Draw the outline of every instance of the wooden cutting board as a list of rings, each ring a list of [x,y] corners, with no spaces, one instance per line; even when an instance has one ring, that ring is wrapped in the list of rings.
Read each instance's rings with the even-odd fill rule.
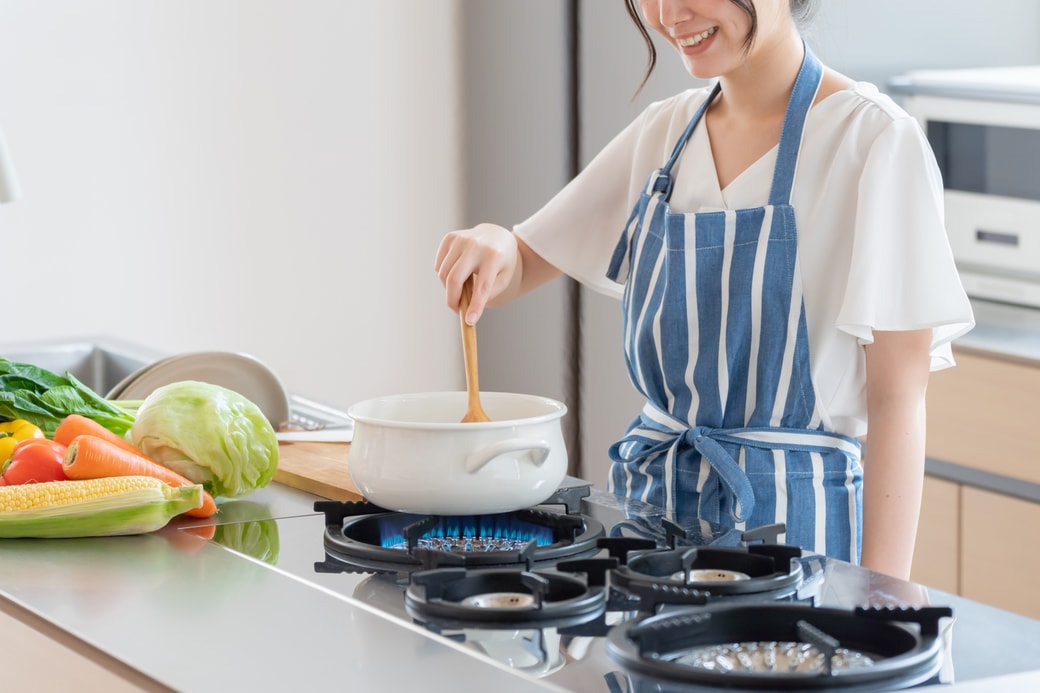
[[[364,499],[350,478],[348,463],[349,443],[307,442],[279,442],[279,463],[273,481],[332,500],[347,501],[358,501]]]

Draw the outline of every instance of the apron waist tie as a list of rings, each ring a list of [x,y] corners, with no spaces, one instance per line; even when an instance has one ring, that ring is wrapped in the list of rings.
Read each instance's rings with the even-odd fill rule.
[[[754,510],[755,498],[750,480],[735,458],[720,443],[725,442],[754,447],[815,452],[828,452],[836,449],[857,462],[860,458],[860,444],[856,439],[834,433],[811,429],[772,427],[714,428],[702,426],[690,427],[648,403],[629,433],[610,447],[610,455],[613,460],[626,463],[638,462],[665,453],[677,463],[695,451],[708,463],[719,476],[722,484],[735,501],[732,515],[735,522],[745,521]],[[636,454],[626,454],[625,448],[637,443],[642,446]]]
[[[724,429],[712,429],[704,427],[694,427],[687,430],[678,437],[672,446],[676,453],[677,458],[692,447],[703,457],[718,474],[724,486],[736,500],[731,513],[735,522],[741,522],[749,518],[755,506],[755,498],[752,486],[748,477],[737,461],[716,440],[715,435],[725,434]]]

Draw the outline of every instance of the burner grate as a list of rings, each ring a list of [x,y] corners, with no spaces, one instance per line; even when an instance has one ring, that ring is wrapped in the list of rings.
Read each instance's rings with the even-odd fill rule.
[[[942,667],[942,644],[938,636],[940,620],[953,616],[949,608],[847,610],[790,604],[729,604],[669,611],[620,624],[607,633],[608,654],[626,669],[652,679],[756,690],[817,690],[821,689],[884,690],[912,687],[932,679]]]
[[[324,540],[327,560],[317,569],[332,573],[342,562],[343,572],[364,569],[383,571],[410,571],[420,567],[431,568],[443,565],[481,566],[516,565],[534,566],[562,559],[594,554],[598,549],[595,542],[605,534],[602,524],[588,517],[535,508],[497,514],[466,516],[443,516],[393,512],[367,504],[316,502],[315,509],[326,513],[326,524]]]

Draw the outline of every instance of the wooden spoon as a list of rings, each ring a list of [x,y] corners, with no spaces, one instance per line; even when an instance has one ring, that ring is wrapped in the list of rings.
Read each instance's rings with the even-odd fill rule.
[[[460,301],[460,316],[468,397],[467,411],[461,421],[462,423],[491,421],[481,406],[479,395],[477,349],[475,326],[467,323],[465,317],[469,306],[472,289],[472,280],[467,280],[463,286]]]

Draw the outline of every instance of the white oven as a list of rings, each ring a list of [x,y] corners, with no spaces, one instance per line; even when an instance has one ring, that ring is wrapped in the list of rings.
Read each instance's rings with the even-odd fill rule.
[[[947,228],[954,256],[969,296],[1040,307],[1040,66],[1014,67],[912,72],[892,81],[891,90],[903,98],[902,106],[922,124],[938,161],[944,181]]]

